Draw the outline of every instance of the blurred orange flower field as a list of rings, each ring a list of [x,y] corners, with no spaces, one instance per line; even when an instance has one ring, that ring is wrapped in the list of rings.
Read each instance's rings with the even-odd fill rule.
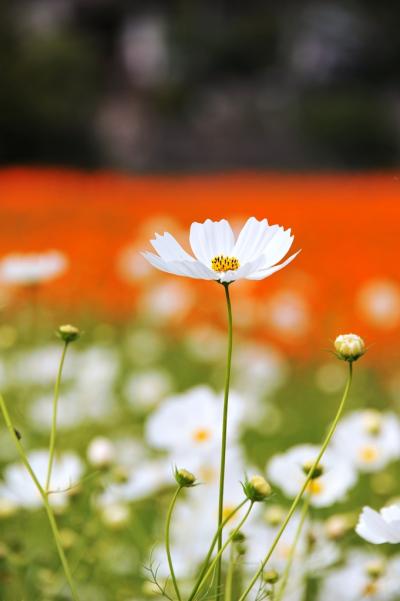
[[[56,169],[11,168],[0,171],[0,254],[58,249],[68,256],[69,267],[63,276],[44,286],[40,291],[41,300],[69,319],[87,313],[100,318],[118,320],[141,316],[149,305],[165,313],[168,328],[186,322],[207,323],[212,316],[224,323],[224,308],[217,288],[201,282],[191,282],[159,273],[149,267],[138,253],[149,248],[149,240],[155,232],[171,231],[187,249],[190,222],[226,217],[238,224],[251,215],[290,227],[295,235],[294,249],[303,249],[294,264],[279,275],[257,283],[239,283],[235,286],[237,325],[253,336],[275,340],[289,352],[308,358],[315,348],[326,348],[328,339],[346,330],[360,332],[370,344],[379,341],[379,352],[370,353],[376,363],[381,356],[396,358],[400,317],[400,266],[398,260],[400,245],[400,180],[392,173],[364,175],[256,174],[165,176],[131,176],[109,172],[84,172]],[[7,291],[3,300],[11,309],[21,301],[21,292]],[[177,311],[169,313],[167,305],[184,292],[188,293]]]

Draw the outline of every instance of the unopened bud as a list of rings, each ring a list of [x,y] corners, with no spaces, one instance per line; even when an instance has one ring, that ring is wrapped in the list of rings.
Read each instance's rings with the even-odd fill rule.
[[[345,361],[353,362],[360,358],[364,354],[366,350],[364,341],[360,336],[353,334],[346,334],[344,335],[340,335],[335,339],[334,345],[338,358]]]
[[[268,570],[263,573],[263,581],[269,584],[275,584],[279,579],[279,573],[275,570]]]
[[[232,542],[237,543],[242,543],[244,542],[246,538],[244,534],[241,531],[235,532],[232,537]]]
[[[308,476],[311,470],[312,470],[311,480],[312,479],[313,480],[318,478],[322,476],[324,472],[324,468],[321,464],[317,464],[312,471],[314,463],[315,462],[310,460],[305,462],[302,467],[304,473]]]
[[[58,335],[60,339],[67,343],[73,342],[79,338],[81,334],[79,329],[76,327],[72,325],[68,324],[64,325],[61,325],[58,329],[57,335]]]
[[[196,478],[194,474],[185,469],[175,469],[175,474],[174,472],[175,479],[179,486],[184,487],[191,487],[195,484],[196,480]]]
[[[383,561],[378,559],[374,560],[372,560],[366,564],[366,572],[369,577],[374,580],[375,580],[381,577],[385,572],[385,566]]]
[[[260,502],[265,500],[271,493],[271,487],[264,477],[258,475],[254,475],[250,480],[246,480],[243,486],[244,491],[249,500],[253,502]]]

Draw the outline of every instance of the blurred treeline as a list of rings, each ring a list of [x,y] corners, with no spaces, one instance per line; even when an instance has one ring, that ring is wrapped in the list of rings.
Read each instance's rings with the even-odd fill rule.
[[[0,3],[0,163],[61,164],[88,167],[106,166],[143,171],[212,170],[233,168],[332,169],[366,169],[396,166],[400,155],[400,5],[398,0],[378,2],[371,0],[268,1],[110,0],[6,0]]]

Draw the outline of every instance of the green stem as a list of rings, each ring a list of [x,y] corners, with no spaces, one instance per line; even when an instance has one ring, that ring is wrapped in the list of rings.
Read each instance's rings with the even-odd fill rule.
[[[33,469],[19,440],[14,428],[3,397],[0,394],[0,408],[7,427],[14,441],[22,462],[29,474],[41,497],[47,514],[54,539],[61,563],[73,597],[74,601],[79,601],[78,594],[74,584],[68,562],[63,549],[57,524],[45,490],[41,485]]]
[[[222,430],[221,448],[220,471],[219,493],[218,514],[218,529],[220,529],[223,519],[224,486],[225,478],[226,450],[227,439],[228,407],[230,382],[232,351],[233,334],[232,319],[232,310],[229,291],[229,283],[223,283],[226,298],[228,319],[228,339],[227,358],[225,382],[223,411]],[[217,592],[221,590],[222,570],[222,557],[220,556],[217,567]],[[218,551],[222,550],[222,530],[220,530],[218,538]]]
[[[58,371],[54,389],[53,401],[52,422],[50,439],[49,450],[49,455],[47,475],[46,480],[45,491],[49,490],[50,486],[52,469],[54,460],[55,446],[56,442],[57,420],[58,404],[60,389],[63,367],[66,355],[68,344],[66,340],[62,353]]]
[[[179,486],[175,492],[170,504],[167,515],[166,524],[165,537],[166,547],[166,551],[168,562],[170,572],[173,584],[178,600],[181,601],[181,597],[175,574],[173,566],[172,558],[170,550],[170,527],[171,519],[174,507],[179,494],[182,488],[183,487]]]
[[[225,594],[224,601],[231,601],[232,597],[232,592],[233,578],[235,563],[234,555],[235,551],[234,545],[231,545],[229,561],[227,573],[226,577],[225,590]]]
[[[280,528],[266,556],[262,562],[259,568],[251,580],[248,586],[239,599],[239,601],[244,601],[259,577],[262,573],[267,563],[275,549],[286,527],[293,515],[313,475],[314,470],[318,465],[333,435],[344,408],[348,395],[351,386],[353,370],[352,367],[352,362],[349,362],[349,373],[342,399],[333,422],[323,443],[321,449],[306,478],[303,485],[294,500],[285,519]]]
[[[310,494],[308,494],[305,499],[300,516],[300,520],[298,526],[296,530],[294,539],[290,549],[289,557],[288,558],[276,596],[274,601],[281,601],[284,595],[294,560],[296,548],[298,544],[307,515],[310,503]]]
[[[246,497],[241,503],[235,507],[224,520],[221,525],[216,532],[212,541],[208,552],[197,580],[193,589],[187,601],[192,601],[198,589],[206,571],[214,549],[217,542],[219,538],[220,533],[228,522],[246,503],[248,499]]]
[[[206,572],[199,585],[198,589],[201,589],[202,585],[205,583],[212,572],[215,566],[219,564],[221,560],[223,553],[227,547],[232,541],[233,539],[240,530],[246,521],[252,509],[254,502],[250,502],[249,507],[243,518],[238,525],[231,533],[221,548],[218,552],[213,560],[210,564]],[[217,595],[219,594],[219,590],[217,590]]]

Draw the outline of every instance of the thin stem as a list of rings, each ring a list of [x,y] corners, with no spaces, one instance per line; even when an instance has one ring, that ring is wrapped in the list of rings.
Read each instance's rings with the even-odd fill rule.
[[[293,515],[305,491],[306,490],[315,470],[319,463],[334,433],[344,408],[352,382],[352,377],[353,371],[352,366],[352,362],[349,362],[349,373],[345,389],[340,404],[333,422],[323,443],[321,449],[306,478],[303,485],[294,500],[284,521],[281,526],[266,556],[262,562],[259,568],[251,580],[248,586],[239,599],[239,601],[244,601],[259,577],[262,573],[266,565],[277,545],[286,527]]]
[[[219,530],[223,520],[224,487],[225,477],[226,451],[227,438],[228,408],[230,381],[232,352],[233,333],[232,320],[232,310],[229,291],[229,283],[225,283],[224,285],[226,299],[228,320],[228,338],[227,357],[224,396],[222,428],[221,448],[220,471],[219,493],[218,514],[218,528]],[[222,559],[220,555],[217,567],[217,592],[221,589],[222,569]],[[222,550],[222,529],[218,537],[218,551]]]
[[[224,601],[231,601],[232,597],[232,592],[233,578],[235,563],[235,556],[234,558],[235,550],[234,545],[231,545],[229,560],[225,586],[225,594]]]
[[[231,533],[221,548],[218,552],[213,560],[210,564],[206,572],[199,585],[198,590],[205,583],[212,572],[215,566],[219,564],[222,557],[223,553],[227,547],[232,541],[233,539],[240,530],[246,521],[252,509],[254,502],[250,502],[249,508],[242,519],[239,524]],[[219,594],[219,590],[217,590],[217,595]]]
[[[61,563],[73,597],[74,601],[79,601],[78,594],[74,584],[68,562],[63,549],[57,524],[45,490],[41,485],[33,469],[19,440],[12,422],[2,395],[0,395],[0,408],[7,427],[14,441],[22,462],[29,474],[41,497],[47,514],[54,539]]]
[[[179,494],[182,488],[183,487],[179,486],[175,492],[170,504],[167,515],[166,524],[165,537],[166,551],[168,562],[170,572],[173,584],[178,600],[181,601],[181,597],[175,574],[173,566],[172,558],[170,548],[170,527],[171,519],[174,507]]]
[[[289,578],[293,563],[297,546],[300,538],[308,511],[310,503],[310,493],[305,498],[300,516],[300,520],[296,530],[294,539],[290,549],[289,557],[288,558],[276,596],[274,601],[281,601],[284,595]]]
[[[48,466],[45,489],[47,492],[50,487],[52,469],[54,460],[55,446],[56,442],[57,422],[58,403],[63,367],[66,355],[68,344],[68,342],[65,342],[62,353],[58,371],[54,389],[53,401],[52,420],[51,433],[50,437]]]
[[[193,589],[187,601],[192,601],[198,589],[206,571],[214,549],[217,542],[220,534],[225,526],[228,522],[246,503],[248,499],[246,497],[242,502],[233,509],[223,521],[221,525],[216,532],[212,541],[208,552],[197,580]]]

